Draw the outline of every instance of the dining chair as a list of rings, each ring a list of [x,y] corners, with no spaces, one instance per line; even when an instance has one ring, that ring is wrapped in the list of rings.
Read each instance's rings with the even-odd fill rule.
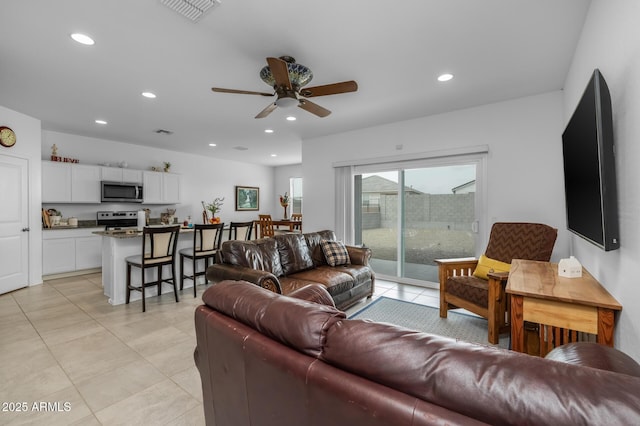
[[[259,216],[260,238],[273,237],[275,233],[274,230],[274,226],[272,220],[271,215],[267,214],[260,214]]]
[[[218,223],[216,224],[198,224],[194,225],[194,231],[193,246],[188,248],[184,248],[179,251],[181,269],[180,286],[180,290],[183,290],[184,282],[185,278],[193,280],[194,299],[197,295],[197,277],[205,275],[209,262],[215,263],[215,257],[217,252],[220,248],[223,233],[224,223]],[[185,274],[185,259],[191,260],[192,266],[192,275]],[[197,270],[197,264],[199,260],[204,260],[204,269],[200,271]]]
[[[251,239],[252,232],[254,224],[253,220],[246,222],[230,222],[229,229],[229,234],[228,239],[231,240],[238,240],[238,239],[247,241]],[[237,236],[240,235],[240,238]]]
[[[296,222],[298,222],[293,225],[293,230],[297,231],[302,232],[302,214],[300,213],[292,213],[291,216],[291,221]]]
[[[130,294],[132,290],[139,291],[142,293],[142,312],[146,312],[146,307],[145,288],[156,285],[158,296],[161,296],[162,283],[167,283],[173,286],[176,303],[179,301],[175,279],[176,275],[174,257],[180,228],[179,224],[174,226],[158,227],[144,227],[142,238],[142,251],[140,255],[129,256],[125,258],[126,264],[126,303],[129,304],[130,300]],[[140,268],[141,274],[140,287],[131,284],[131,273],[132,267]],[[157,271],[155,281],[145,282],[145,271],[150,268],[155,268]],[[166,264],[171,266],[171,278],[163,279],[163,268]]]

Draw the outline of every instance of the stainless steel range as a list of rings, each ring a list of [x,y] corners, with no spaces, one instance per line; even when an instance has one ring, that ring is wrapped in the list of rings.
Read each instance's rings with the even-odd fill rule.
[[[105,225],[105,230],[119,230],[137,227],[137,211],[99,211],[97,214],[97,225]]]

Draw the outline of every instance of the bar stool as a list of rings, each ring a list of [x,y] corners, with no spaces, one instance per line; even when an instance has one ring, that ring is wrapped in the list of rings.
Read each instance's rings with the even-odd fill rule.
[[[125,259],[127,265],[126,280],[127,289],[126,296],[126,303],[130,303],[130,294],[131,290],[140,291],[142,294],[142,310],[144,313],[146,309],[145,300],[145,288],[156,285],[158,296],[161,296],[161,287],[163,282],[173,285],[176,302],[179,302],[175,280],[176,273],[175,269],[174,254],[176,249],[180,225],[175,226],[161,227],[144,227],[142,238],[142,255],[127,256]],[[141,268],[141,281],[140,288],[131,284],[131,267]],[[157,268],[157,281],[145,282],[145,271],[149,268]],[[163,280],[162,273],[164,265],[171,265],[171,278]]]
[[[212,264],[215,263],[215,256],[221,245],[224,223],[208,224],[203,225],[197,224],[194,225],[194,233],[193,246],[190,248],[184,248],[179,251],[181,269],[180,290],[183,290],[184,280],[185,278],[193,280],[194,299],[197,295],[196,285],[198,276],[205,275],[210,259]],[[192,275],[188,275],[184,273],[185,258],[192,260]],[[198,273],[197,269],[197,261],[204,258],[204,269]]]
[[[247,222],[230,222],[229,231],[229,240],[238,240],[238,239],[247,241],[251,239],[252,232],[254,223],[252,220]],[[240,234],[240,238],[238,238],[238,234]]]

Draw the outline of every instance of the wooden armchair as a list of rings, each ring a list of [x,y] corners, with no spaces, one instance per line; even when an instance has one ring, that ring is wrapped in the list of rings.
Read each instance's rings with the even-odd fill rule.
[[[440,291],[440,317],[446,318],[448,309],[463,308],[488,319],[488,341],[493,344],[498,344],[499,333],[509,331],[509,306],[505,291],[508,272],[495,272],[491,270],[487,273],[488,281],[473,275],[478,263],[476,258],[464,258],[462,259],[438,259]],[[484,255],[488,258],[509,264],[514,259],[521,259],[541,261],[549,261],[557,235],[557,229],[541,224],[533,223],[499,222],[492,226],[489,241]]]

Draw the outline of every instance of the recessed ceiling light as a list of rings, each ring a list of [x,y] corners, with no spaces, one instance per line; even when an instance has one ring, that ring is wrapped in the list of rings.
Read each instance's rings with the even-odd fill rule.
[[[142,96],[152,99],[156,98],[156,95],[154,93],[150,92],[142,92]]]
[[[293,116],[290,116],[286,117],[286,120],[291,121],[295,121],[296,119],[297,118]]]
[[[272,129],[265,129],[264,132],[267,133],[274,133],[274,130]]]
[[[73,39],[73,40],[84,45],[94,45],[95,41],[90,37],[84,34],[78,33],[74,33],[69,36]]]
[[[209,143],[209,146],[214,147],[216,147],[218,145],[214,143]]]
[[[445,82],[451,80],[453,77],[453,75],[449,73],[445,73],[438,76],[437,80],[441,82]]]
[[[98,119],[96,120],[95,121],[96,124],[106,125],[107,123],[107,121]]]
[[[271,157],[277,157],[277,154],[271,154]]]

